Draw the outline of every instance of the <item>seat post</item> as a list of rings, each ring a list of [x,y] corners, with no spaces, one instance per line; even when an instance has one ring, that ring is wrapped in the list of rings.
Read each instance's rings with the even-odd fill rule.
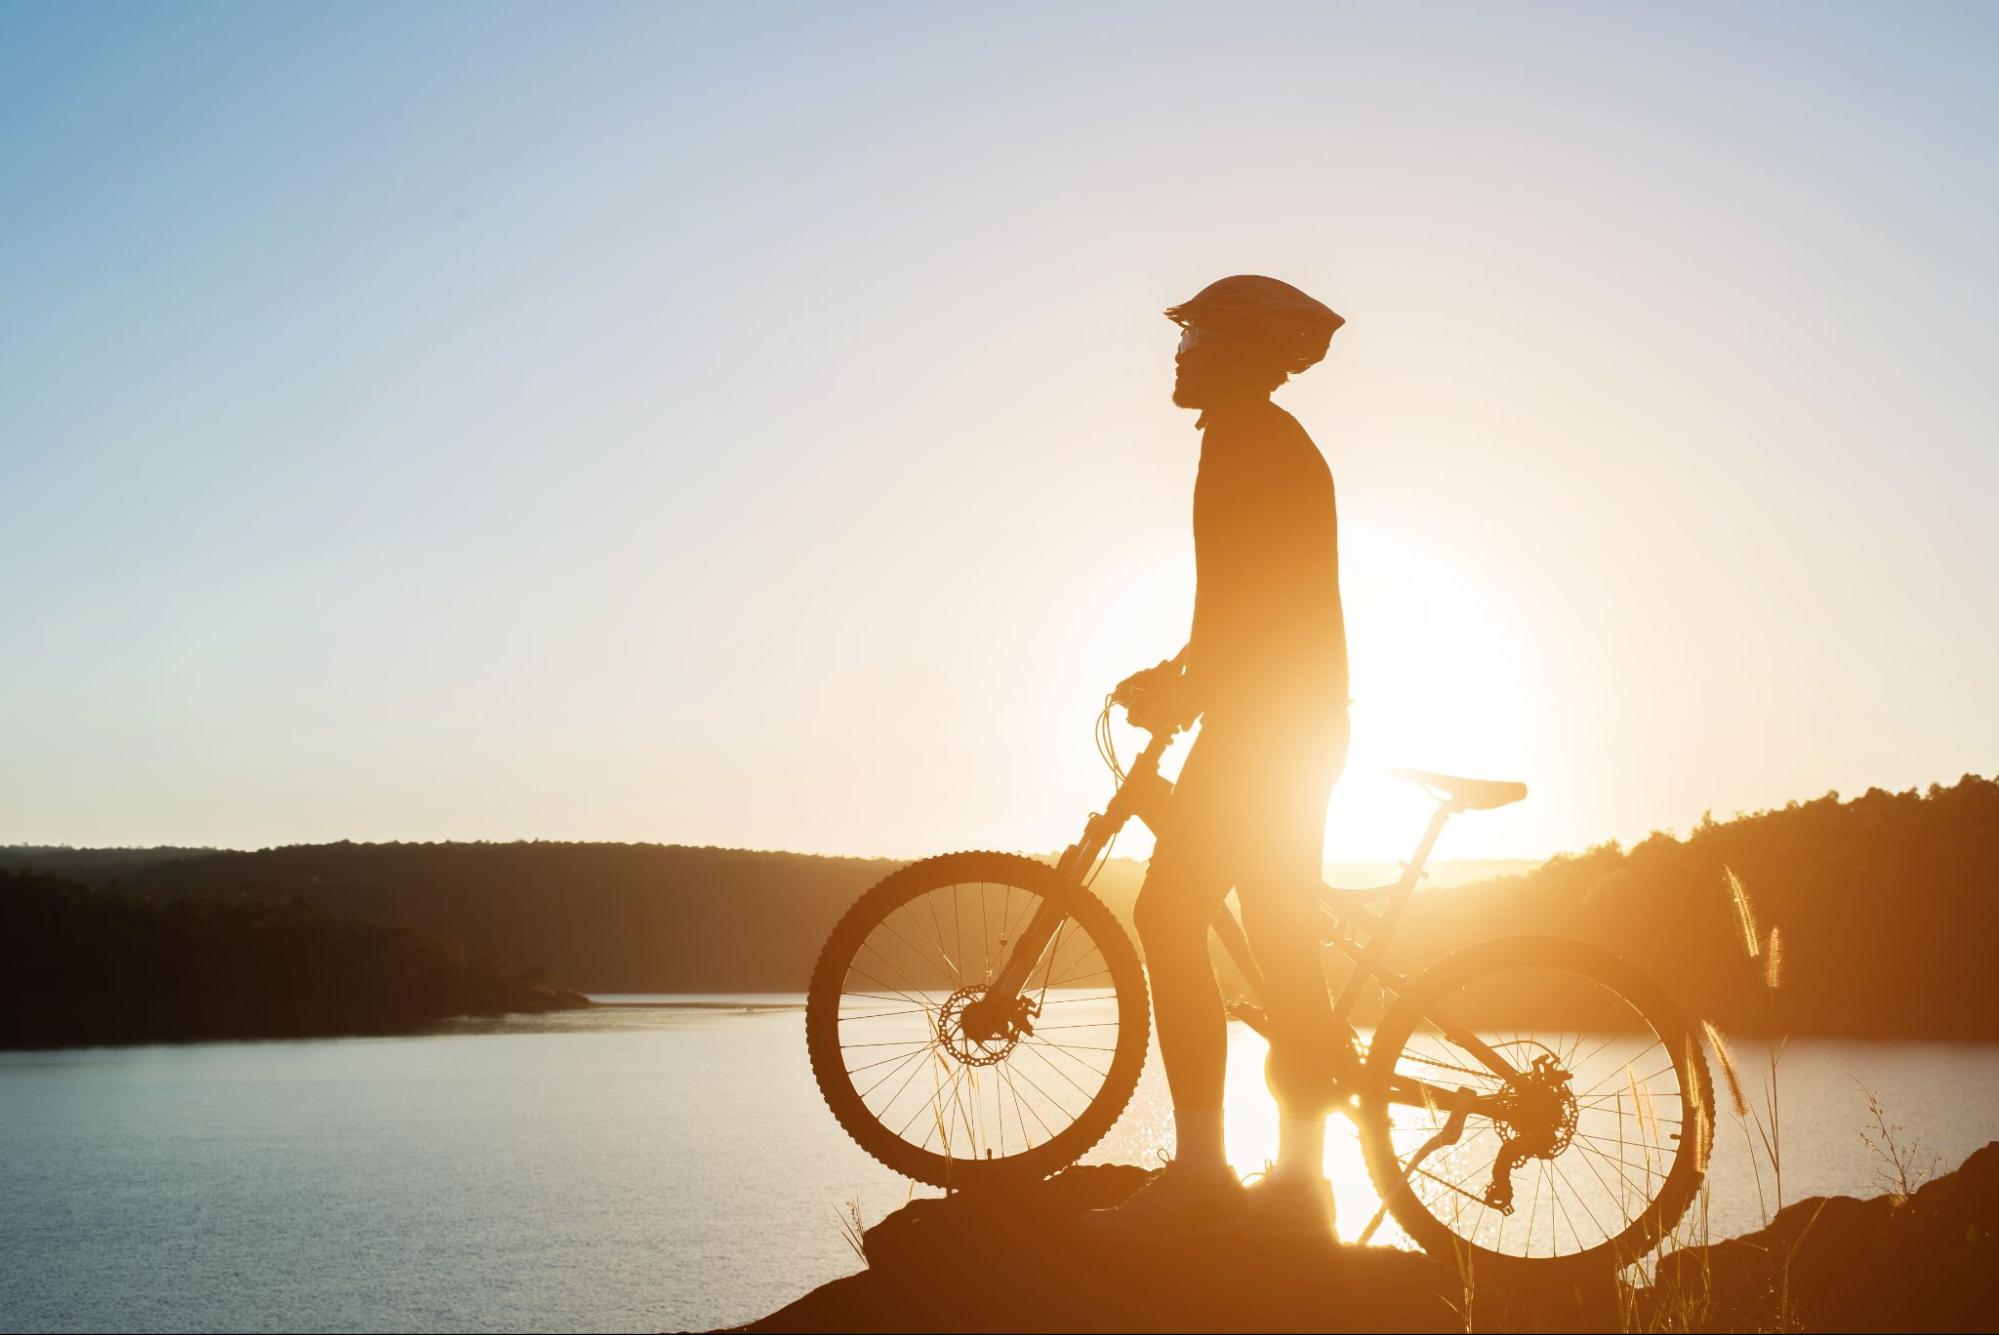
[[[1412,890],[1423,875],[1425,866],[1447,822],[1459,810],[1454,802],[1447,798],[1440,799],[1409,863],[1405,864],[1402,879],[1404,890]]]
[[[1447,799],[1439,802],[1410,861],[1405,867],[1398,891],[1388,905],[1380,924],[1372,936],[1372,942],[1385,942],[1394,930],[1423,875],[1427,861],[1447,822],[1456,811],[1456,805]]]
[[[1456,812],[1456,804],[1447,798],[1439,801],[1410,861],[1404,867],[1403,874],[1377,923],[1370,926],[1368,944],[1354,956],[1355,966],[1340,994],[1336,1006],[1339,1014],[1345,1016],[1356,999],[1363,979],[1381,972],[1388,943],[1424,872],[1425,864],[1450,817]]]

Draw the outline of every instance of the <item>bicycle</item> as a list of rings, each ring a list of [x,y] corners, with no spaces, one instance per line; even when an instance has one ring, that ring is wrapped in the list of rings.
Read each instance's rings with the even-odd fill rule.
[[[1368,1242],[1387,1214],[1425,1251],[1492,1268],[1627,1264],[1657,1247],[1697,1197],[1713,1135],[1712,1081],[1694,1028],[1653,980],[1609,950],[1552,935],[1500,937],[1455,952],[1412,979],[1388,967],[1384,956],[1446,824],[1456,815],[1524,800],[1526,785],[1400,770],[1438,803],[1397,881],[1362,891],[1319,886],[1324,942],[1352,962],[1334,1007],[1354,1046],[1327,1057],[1340,1076],[1338,1110],[1356,1122],[1369,1175],[1383,1204],[1358,1240]],[[816,963],[805,1008],[809,1059],[826,1104],[856,1143],[887,1166],[921,1182],[953,1189],[1042,1178],[1075,1162],[1109,1130],[1132,1096],[1149,1046],[1146,976],[1129,936],[1090,887],[1118,832],[1135,816],[1157,832],[1170,816],[1171,784],[1158,769],[1179,727],[1157,726],[1127,774],[1120,769],[1109,729],[1113,700],[1106,700],[1097,738],[1118,785],[1112,798],[1054,864],[996,851],[946,854],[905,866],[866,891],[835,926]],[[1224,903],[1212,924],[1250,995],[1231,1012],[1268,1038],[1268,1022],[1254,1002],[1261,978],[1239,920]],[[1372,987],[1388,1002],[1363,1049],[1351,1021]]]

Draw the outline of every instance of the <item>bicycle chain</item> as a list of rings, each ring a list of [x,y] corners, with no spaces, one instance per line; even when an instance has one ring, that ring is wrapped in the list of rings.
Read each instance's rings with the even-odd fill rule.
[[[1488,1069],[1473,1068],[1405,1051],[1405,1055],[1418,1063],[1438,1069],[1452,1071],[1461,1074],[1476,1076],[1486,1080],[1494,1079],[1494,1073]]]

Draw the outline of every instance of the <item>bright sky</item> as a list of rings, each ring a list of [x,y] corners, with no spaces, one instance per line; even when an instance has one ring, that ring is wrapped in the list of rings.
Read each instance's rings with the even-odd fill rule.
[[[256,845],[334,839],[621,838],[911,856],[965,845],[1056,848],[1107,792],[1089,733],[1103,691],[1181,645],[1193,590],[1188,508],[1198,437],[1167,397],[1176,332],[1158,311],[1228,272],[1282,276],[1348,316],[1327,360],[1280,395],[1326,451],[1338,483],[1354,677],[1356,749],[1332,815],[1331,857],[1391,857],[1412,841],[1422,808],[1376,778],[1397,763],[1528,780],[1529,802],[1461,823],[1445,856],[1533,856],[1823,793],[1946,781],[1999,762],[1999,247],[1999,9],[1989,6],[1403,6],[139,5],[13,4],[0,9],[0,841]]]

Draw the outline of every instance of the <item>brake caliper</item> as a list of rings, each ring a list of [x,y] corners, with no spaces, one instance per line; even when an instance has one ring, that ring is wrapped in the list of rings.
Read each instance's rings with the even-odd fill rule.
[[[1017,1036],[1033,1035],[1035,1022],[1041,1015],[1042,1003],[1036,998],[1024,994],[1018,998],[1010,1018],[1010,1026]]]

